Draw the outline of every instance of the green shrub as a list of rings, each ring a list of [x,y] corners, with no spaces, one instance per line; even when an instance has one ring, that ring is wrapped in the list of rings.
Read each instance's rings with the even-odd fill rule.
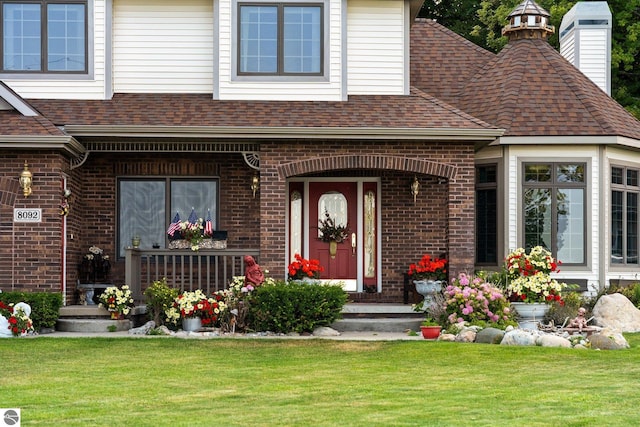
[[[323,285],[317,284],[307,284],[281,281],[271,285],[264,285],[256,288],[252,297],[249,315],[251,328],[257,331],[269,331],[279,333],[297,332],[298,333],[311,332],[319,326],[328,326],[340,317],[342,309],[347,300],[347,295],[340,283]]]
[[[32,320],[35,332],[44,328],[54,328],[59,317],[59,311],[62,304],[62,296],[60,293],[38,292],[26,292],[13,291],[0,293],[0,299],[7,304],[15,304],[22,301],[30,305],[32,311],[30,316]]]
[[[640,307],[640,283],[634,283],[627,286],[621,286],[611,287],[608,293],[620,293],[629,299],[636,307]]]
[[[177,297],[179,293],[178,289],[170,288],[167,283],[166,278],[162,278],[161,280],[155,281],[145,290],[144,294],[146,298],[146,306],[149,319],[153,320],[157,326],[165,324],[165,311],[171,307],[175,298]]]

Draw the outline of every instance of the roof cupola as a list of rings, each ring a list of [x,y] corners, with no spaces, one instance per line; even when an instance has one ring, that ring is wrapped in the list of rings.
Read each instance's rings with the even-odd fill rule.
[[[523,0],[511,13],[508,17],[510,23],[502,29],[502,35],[508,36],[509,40],[526,39],[545,39],[551,34],[555,32],[554,26],[549,24],[550,14],[533,0]]]

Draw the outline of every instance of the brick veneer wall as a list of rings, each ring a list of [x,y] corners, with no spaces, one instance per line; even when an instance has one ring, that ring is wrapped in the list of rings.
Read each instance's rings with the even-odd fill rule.
[[[62,180],[70,162],[64,155],[45,151],[33,151],[25,152],[15,151],[11,153],[3,152],[1,156],[0,170],[0,288],[4,291],[61,291],[62,277],[62,219],[59,212],[62,190]],[[42,208],[42,223],[13,223],[13,208]],[[18,177],[23,169],[25,159],[33,176],[32,195],[25,197],[18,183]]]
[[[200,177],[219,177],[220,189],[220,198],[218,230],[227,230],[229,234],[228,248],[251,248],[255,249],[259,247],[259,195],[254,200],[250,186],[254,171],[245,163],[241,153],[219,154],[187,153],[128,153],[124,154],[92,153],[86,163],[76,170],[82,182],[79,189],[79,224],[83,225],[76,227],[76,240],[79,244],[70,255],[70,277],[91,245],[100,246],[112,259],[111,281],[118,285],[124,284],[124,260],[115,258],[117,243],[117,178],[122,177],[162,177],[167,176],[187,178]]]
[[[410,263],[415,262],[425,253],[436,255],[446,253],[450,261],[450,275],[473,270],[474,238],[474,157],[473,144],[460,142],[393,141],[327,142],[315,141],[311,142],[296,141],[285,143],[261,143],[261,208],[263,233],[261,237],[261,264],[274,272],[285,274],[285,235],[286,179],[295,176],[381,176],[382,249],[382,294],[372,296],[378,301],[401,301],[403,277]],[[410,192],[410,183],[415,174],[421,182],[420,192],[414,205]],[[348,167],[354,168],[349,172],[343,170]]]

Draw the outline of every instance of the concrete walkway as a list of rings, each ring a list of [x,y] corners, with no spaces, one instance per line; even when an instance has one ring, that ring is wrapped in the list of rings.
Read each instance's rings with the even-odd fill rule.
[[[336,336],[323,336],[277,335],[241,334],[217,335],[197,332],[179,334],[172,336],[150,335],[130,335],[128,331],[108,332],[66,332],[56,331],[51,333],[36,335],[29,337],[34,339],[41,338],[93,338],[97,337],[104,338],[158,338],[173,339],[177,338],[188,339],[227,339],[231,338],[236,339],[298,339],[302,340],[309,339],[326,339],[351,341],[387,341],[410,340],[422,341],[423,339],[420,334],[413,336],[403,332],[376,332],[372,331],[352,332],[342,332]]]

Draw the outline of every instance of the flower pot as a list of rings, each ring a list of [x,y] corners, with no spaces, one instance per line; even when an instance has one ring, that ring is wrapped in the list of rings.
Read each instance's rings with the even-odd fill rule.
[[[139,248],[141,240],[139,236],[134,236],[131,241],[132,243],[133,248]]]
[[[430,340],[436,339],[439,337],[441,330],[441,326],[420,326],[423,338],[426,339],[432,339]]]
[[[182,319],[182,327],[183,331],[187,332],[196,331],[202,328],[202,321],[200,317],[196,317],[192,318],[186,318]]]
[[[425,311],[429,311],[431,307],[435,304],[434,296],[442,290],[442,281],[432,280],[415,280],[413,281],[416,287],[416,291],[424,297],[423,308]]]
[[[551,307],[545,303],[535,303],[513,302],[510,304],[515,310],[518,316],[518,323],[520,328],[525,329],[538,329],[538,325],[543,319]]]

